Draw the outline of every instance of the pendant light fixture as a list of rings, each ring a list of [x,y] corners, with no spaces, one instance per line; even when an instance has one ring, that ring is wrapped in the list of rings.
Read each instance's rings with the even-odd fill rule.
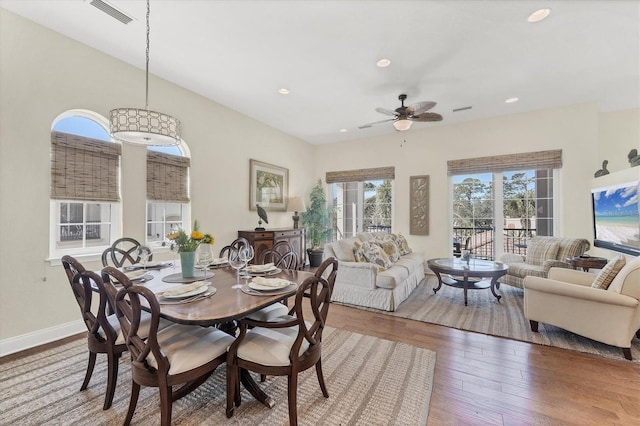
[[[121,141],[141,145],[155,145],[166,146],[178,144],[180,140],[180,121],[172,116],[159,112],[149,110],[148,102],[149,90],[149,66],[150,4],[149,0],[147,0],[146,27],[146,89],[145,108],[117,108],[110,111],[110,132],[113,137]]]

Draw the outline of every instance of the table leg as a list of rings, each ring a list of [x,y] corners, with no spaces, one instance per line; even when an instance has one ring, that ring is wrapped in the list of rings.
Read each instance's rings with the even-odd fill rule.
[[[266,394],[261,389],[251,376],[248,370],[240,369],[240,381],[249,392],[255,399],[263,404],[269,408],[273,408],[275,405],[275,401],[270,397]]]
[[[468,277],[466,273],[464,276],[463,284],[464,296],[464,303],[466,307],[468,304],[467,300],[468,286]]]
[[[438,285],[437,287],[433,289],[434,294],[438,292],[442,286],[442,281],[440,273],[436,271],[433,271],[436,276],[437,276],[438,280]]]
[[[490,287],[492,294],[496,297],[499,302],[502,296],[497,294],[496,291],[496,287],[499,285],[498,280],[499,277],[493,277],[491,281],[491,287]]]

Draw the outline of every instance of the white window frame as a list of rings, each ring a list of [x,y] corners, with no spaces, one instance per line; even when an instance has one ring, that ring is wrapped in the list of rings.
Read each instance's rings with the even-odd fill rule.
[[[145,244],[151,248],[155,252],[169,251],[169,247],[167,244],[166,237],[161,241],[149,241],[147,231],[147,226],[150,222],[148,215],[150,204],[166,204],[167,201],[148,200],[147,198],[145,206],[145,222],[144,226]],[[183,229],[188,232],[190,232],[191,222],[191,202],[187,203],[175,203],[178,204],[182,204],[183,212]],[[183,157],[191,158],[190,150],[186,142],[182,138],[176,146]],[[188,187],[190,193],[190,172],[187,177],[188,181]]]
[[[92,261],[100,259],[103,251],[111,245],[113,241],[120,237],[122,226],[121,222],[122,212],[122,203],[106,203],[84,200],[58,200],[50,199],[50,216],[49,255],[47,259],[51,265],[56,265],[60,264],[60,260],[63,256],[68,254],[85,261]],[[83,203],[83,209],[85,209],[87,204],[110,204],[111,217],[100,223],[110,223],[109,241],[107,245],[85,247],[84,237],[82,241],[83,247],[61,248],[57,248],[57,239],[60,232],[60,206],[64,203]],[[73,109],[64,112],[56,117],[53,121],[51,127],[52,132],[57,122],[65,118],[76,116],[86,118],[95,122],[109,133],[109,123],[106,118],[95,112],[87,110],[77,109]],[[112,140],[113,144],[119,142]],[[86,220],[86,216],[83,216],[83,220]]]

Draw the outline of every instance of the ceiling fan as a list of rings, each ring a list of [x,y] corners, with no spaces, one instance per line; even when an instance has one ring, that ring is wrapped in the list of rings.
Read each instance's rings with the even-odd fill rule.
[[[436,102],[427,101],[419,102],[409,106],[405,106],[404,102],[407,97],[407,94],[400,94],[398,98],[401,102],[401,106],[394,110],[378,107],[376,111],[383,114],[389,115],[395,117],[388,119],[374,122],[359,126],[359,129],[369,128],[374,125],[392,121],[394,128],[398,131],[408,130],[411,126],[412,122],[431,122],[442,121],[443,117],[439,114],[427,111],[435,106]]]

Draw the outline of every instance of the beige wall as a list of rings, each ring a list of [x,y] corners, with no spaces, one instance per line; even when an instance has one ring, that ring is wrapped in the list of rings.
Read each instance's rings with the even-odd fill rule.
[[[110,109],[119,106],[144,106],[144,72],[1,9],[0,10],[0,224],[0,341],[79,320],[78,312],[61,266],[50,266],[48,261],[50,158],[50,126],[59,113],[72,109],[92,110],[106,117]],[[249,162],[251,158],[289,168],[290,193],[307,195],[318,177],[307,159],[312,158],[313,146],[158,78],[150,80],[150,107],[179,117],[183,125],[183,137],[192,152],[191,172],[192,218],[201,221],[202,229],[216,236],[215,251],[233,240],[238,229],[251,229],[257,226],[257,213],[248,209]],[[122,162],[123,174],[128,177],[122,184],[123,233],[144,241],[145,201],[146,189],[145,148],[124,144]],[[292,225],[291,212],[269,212],[269,227],[287,227]],[[94,270],[102,267],[97,262],[86,265]]]
[[[626,157],[634,142],[638,144],[639,110],[600,114],[594,102],[458,124],[427,127],[419,130],[416,125],[411,131],[334,145],[318,146],[316,157],[319,173],[323,175],[327,171],[386,166],[396,166],[394,209],[394,230],[409,235],[409,176],[430,174],[430,236],[408,236],[410,244],[417,250],[425,253],[427,258],[449,256],[451,249],[449,198],[449,186],[447,172],[447,160],[554,149],[563,149],[563,165],[558,182],[560,196],[555,206],[558,217],[556,231],[558,235],[592,238],[592,226],[590,192],[594,172],[600,168],[599,151]],[[628,168],[628,164],[612,163],[610,169]],[[604,114],[606,128],[600,129],[601,118]]]
[[[563,149],[564,164],[559,183],[558,224],[561,235],[592,238],[589,196],[594,171],[599,168],[603,153],[611,154],[609,170],[614,171],[627,167],[622,160],[639,139],[639,110],[600,114],[596,104],[583,104],[454,125],[414,127],[412,131],[333,145],[312,146],[158,78],[150,79],[151,107],[176,116],[183,121],[184,135],[192,153],[192,217],[201,220],[203,229],[215,234],[217,249],[234,238],[236,229],[256,227],[257,215],[248,209],[249,158],[254,158],[290,169],[290,194],[307,196],[312,185],[327,171],[395,165],[394,229],[409,235],[408,176],[430,174],[430,236],[409,236],[410,244],[427,257],[450,255],[447,160],[536,150]],[[49,173],[50,125],[57,115],[69,109],[90,109],[105,116],[112,107],[141,105],[144,95],[144,72],[0,9],[0,242],[0,354],[9,343],[41,342],[71,330],[66,324],[77,324],[77,310],[60,266],[48,266],[49,212]],[[123,234],[144,239],[144,148],[124,145],[123,173],[137,177],[123,182]],[[290,226],[291,213],[271,212],[269,226]],[[98,270],[101,265],[93,263],[86,266]]]

